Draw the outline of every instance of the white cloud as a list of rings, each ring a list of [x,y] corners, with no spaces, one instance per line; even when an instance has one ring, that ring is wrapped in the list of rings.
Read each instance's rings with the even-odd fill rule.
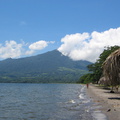
[[[25,53],[25,55],[31,55],[36,51],[32,50],[27,50]]]
[[[74,50],[78,50],[80,47],[81,49],[84,43],[83,42],[84,40],[89,38],[89,34],[87,33],[79,34],[81,33],[75,33],[77,34],[66,35],[63,39],[62,37],[61,42],[63,42],[63,44],[57,49],[65,55],[67,55],[72,54],[70,53]]]
[[[53,44],[56,42],[54,41],[50,41],[47,43]]]
[[[7,58],[16,58],[20,56],[21,56],[22,52],[22,46],[24,45],[20,44],[17,43],[13,40],[9,41],[6,41],[4,47],[1,43],[0,46],[0,58],[4,59]]]
[[[31,55],[37,51],[35,50],[41,50],[48,46],[48,44],[54,44],[54,41],[47,41],[47,42],[42,40],[34,43],[29,46],[29,44],[24,42],[25,41],[21,40],[21,43],[17,43],[16,41],[12,40],[8,41],[4,41],[6,42],[4,44],[0,44],[0,59],[13,58],[18,58],[22,56],[25,56],[23,57],[30,55]]]
[[[29,48],[29,49],[34,50],[41,50],[48,46],[48,43],[46,41],[42,40],[37,42],[36,42],[30,45]]]
[[[87,60],[93,62],[97,61],[96,60],[102,52],[103,51],[105,46],[109,46],[120,45],[120,27],[116,29],[110,29],[106,31],[100,33],[95,31],[90,34],[88,33],[81,33],[83,34],[78,33],[70,35],[66,35],[65,37],[61,39],[61,43],[62,41],[63,43],[58,49],[61,53],[70,57],[71,59],[76,60]]]
[[[54,44],[55,42],[56,41],[51,41],[47,42],[49,41],[39,40],[41,41],[38,41],[30,45],[29,48],[31,50],[41,50],[48,46],[48,44]]]

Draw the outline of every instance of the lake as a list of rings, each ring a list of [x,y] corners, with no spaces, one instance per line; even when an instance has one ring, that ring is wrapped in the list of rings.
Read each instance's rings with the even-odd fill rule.
[[[105,120],[106,119],[103,114],[102,113],[97,111],[98,115],[98,118],[95,109],[100,106],[95,105],[91,100],[86,94],[86,86],[85,86],[78,84],[30,84],[22,83],[24,84],[18,83],[0,83],[0,120],[101,120]],[[99,116],[103,116],[103,117],[100,118]]]

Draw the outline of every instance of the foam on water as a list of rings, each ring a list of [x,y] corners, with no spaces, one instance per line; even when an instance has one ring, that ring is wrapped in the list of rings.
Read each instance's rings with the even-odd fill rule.
[[[102,106],[96,105],[98,106],[94,106],[95,103],[92,103],[92,99],[89,98],[86,94],[86,86],[82,86],[82,89],[81,87],[79,98],[82,102],[82,104],[85,104],[86,108],[85,112],[90,113],[91,113],[91,114],[93,118],[93,119],[98,120],[107,120],[107,119],[106,115],[101,112],[102,111],[96,110],[94,109],[98,108],[98,109]]]
[[[69,100],[71,101],[68,101],[68,103],[77,103],[73,100]]]
[[[85,99],[85,93],[84,95],[85,90],[85,86],[82,86],[79,97],[81,99]]]
[[[83,104],[84,103],[89,103],[90,101],[91,100],[87,98],[86,93],[86,86],[82,86],[79,97],[80,100],[81,98]]]
[[[86,87],[84,86],[82,86],[81,91],[81,92],[85,92],[84,91]]]
[[[80,99],[84,99],[84,94],[81,93],[79,96]]]

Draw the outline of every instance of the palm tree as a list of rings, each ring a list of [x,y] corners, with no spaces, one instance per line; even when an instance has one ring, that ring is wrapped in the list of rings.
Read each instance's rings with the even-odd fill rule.
[[[108,80],[107,81],[105,77],[101,77],[98,82],[99,85],[109,86],[110,84]]]
[[[116,86],[120,85],[120,49],[117,50],[109,55],[103,64],[103,75],[105,76],[106,80],[109,80],[110,84],[111,86],[112,84],[112,90],[113,92],[113,87],[118,87]]]

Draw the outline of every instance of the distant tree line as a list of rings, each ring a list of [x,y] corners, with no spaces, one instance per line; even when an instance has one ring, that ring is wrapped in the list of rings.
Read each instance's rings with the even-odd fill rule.
[[[42,73],[37,72],[36,74],[36,72],[26,73],[26,72],[20,73],[16,72],[18,73],[13,72],[9,73],[0,73],[0,83],[76,83],[76,82],[79,78],[81,76],[84,74],[88,73],[88,71],[86,70],[73,69],[61,67],[62,68],[58,68],[60,69],[56,71],[51,71],[51,74],[50,72]]]

